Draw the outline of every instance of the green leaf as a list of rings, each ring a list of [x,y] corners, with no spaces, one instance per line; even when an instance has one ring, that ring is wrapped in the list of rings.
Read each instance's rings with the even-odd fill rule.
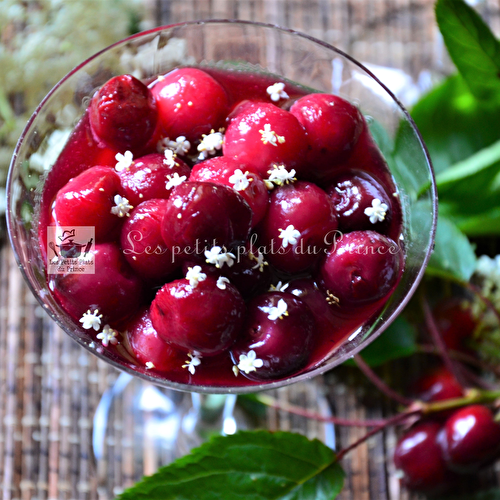
[[[428,149],[435,170],[438,174],[456,163],[465,159],[480,150],[492,144],[500,139],[500,129],[497,125],[500,121],[500,106],[487,105],[474,97],[460,75],[453,75],[434,88],[420,100],[411,110],[411,114],[419,130]]]
[[[302,435],[284,432],[271,432],[260,430],[241,432],[228,437],[216,436],[186,456],[161,469],[153,475],[146,478],[121,494],[117,499],[124,500],[221,500],[334,500],[343,486],[344,474],[332,450],[317,440],[310,441]]]
[[[360,353],[364,361],[369,365],[373,367],[381,365],[386,362],[404,357],[408,357],[417,352],[417,345],[416,340],[417,336],[417,332],[414,325],[409,322],[403,317],[399,315],[395,320],[377,339],[370,344]],[[349,359],[345,364],[352,366],[356,363]]]
[[[499,102],[500,98],[500,44],[486,24],[472,7],[468,6],[463,0],[438,0],[435,7],[437,22],[450,56],[460,73],[467,83],[473,95],[480,100],[494,101]]]
[[[468,281],[476,267],[476,257],[472,246],[468,239],[449,218],[440,215],[438,219],[434,250],[427,268],[426,272],[433,275],[441,276],[462,281]]]
[[[449,217],[467,234],[500,234],[500,227],[498,223],[500,192],[500,140],[484,149],[451,167],[436,177],[441,210]]]

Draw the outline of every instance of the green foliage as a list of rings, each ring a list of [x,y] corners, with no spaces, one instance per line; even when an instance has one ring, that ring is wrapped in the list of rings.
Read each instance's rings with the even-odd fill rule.
[[[311,441],[298,434],[283,432],[270,433],[266,430],[240,432],[232,436],[216,436],[186,456],[161,469],[153,475],[144,479],[120,495],[118,500],[190,500],[195,498],[199,500],[333,500],[343,487],[344,474],[333,451],[317,440]]]

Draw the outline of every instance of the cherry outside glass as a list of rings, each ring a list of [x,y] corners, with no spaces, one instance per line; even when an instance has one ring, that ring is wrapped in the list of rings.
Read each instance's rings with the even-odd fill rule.
[[[81,64],[59,82],[38,107],[29,121],[17,145],[10,168],[7,189],[8,214],[7,219],[9,235],[20,269],[32,291],[47,312],[75,341],[102,359],[127,372],[159,385],[179,390],[206,393],[243,393],[275,388],[314,377],[338,365],[361,350],[381,334],[403,309],[418,285],[432,251],[437,215],[437,199],[433,172],[429,157],[419,133],[409,115],[388,88],[369,71],[351,57],[332,46],[301,33],[265,24],[226,20],[209,20],[162,27],[132,36],[107,48]],[[325,361],[307,372],[276,381],[237,387],[217,387],[182,384],[135,371],[126,362],[105,350],[92,347],[92,338],[76,326],[49,292],[45,272],[46,264],[39,252],[37,223],[40,196],[48,173],[71,129],[83,115],[94,92],[114,75],[131,74],[146,81],[182,66],[207,67],[275,75],[316,91],[337,94],[358,105],[369,123],[398,187],[403,213],[403,241],[406,263],[402,279],[381,313],[355,332]]]

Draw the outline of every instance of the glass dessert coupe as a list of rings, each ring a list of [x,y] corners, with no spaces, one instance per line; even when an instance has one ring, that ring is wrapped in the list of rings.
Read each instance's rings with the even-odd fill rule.
[[[111,46],[82,63],[57,84],[38,107],[24,130],[13,156],[8,179],[8,230],[19,266],[30,288],[49,315],[77,342],[98,357],[125,372],[125,385],[133,376],[165,389],[190,392],[200,395],[214,394],[233,395],[278,388],[288,384],[306,381],[333,368],[360,351],[381,334],[403,309],[416,289],[432,251],[437,212],[436,192],[432,167],[420,135],[409,115],[389,89],[357,61],[334,47],[292,30],[252,22],[211,20],[160,27],[128,38]],[[255,75],[260,78],[297,86],[303,93],[318,92],[339,95],[358,106],[387,164],[395,186],[401,210],[402,228],[398,244],[404,255],[404,270],[390,298],[361,325],[355,328],[321,358],[295,373],[278,378],[259,381],[238,377],[238,385],[205,382],[199,385],[194,377],[188,384],[167,378],[113,349],[106,349],[96,340],[92,330],[84,330],[69,315],[54,296],[47,280],[48,259],[41,254],[39,237],[40,203],[49,173],[75,125],[82,119],[95,92],[114,76],[130,74],[148,84],[157,77],[180,67],[191,67],[237,75]],[[65,247],[61,244],[60,251],[81,253],[83,248]],[[100,416],[105,418],[110,399],[104,402]],[[225,403],[225,413],[235,403]]]

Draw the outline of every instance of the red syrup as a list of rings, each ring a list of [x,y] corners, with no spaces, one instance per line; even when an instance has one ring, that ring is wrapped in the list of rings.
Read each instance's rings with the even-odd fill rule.
[[[240,163],[241,175],[233,180],[235,194],[227,195],[235,169],[213,168],[207,183],[193,175],[184,177],[197,191],[169,186],[159,206],[188,224],[180,231],[184,238],[202,235],[205,245],[201,252],[178,252],[179,264],[156,281],[153,271],[142,277],[138,270],[148,265],[147,261],[132,267],[127,263],[134,258],[133,240],[121,233],[122,227],[131,227],[131,218],[120,218],[107,237],[96,239],[95,275],[82,280],[71,273],[47,276],[50,290],[74,323],[74,328],[94,343],[96,349],[122,365],[156,378],[182,384],[217,388],[260,385],[291,377],[320,365],[381,310],[397,285],[404,269],[404,251],[397,246],[402,228],[402,214],[392,177],[362,118],[348,152],[317,176],[305,158],[313,143],[306,130],[296,127],[290,108],[310,91],[285,81],[284,92],[273,99],[267,89],[281,79],[270,76],[212,69],[203,69],[223,90],[217,90],[219,101],[225,92],[223,129],[232,128],[230,141],[206,156],[208,170],[213,158],[224,157]],[[336,212],[339,196],[349,197],[349,177],[358,178],[360,171],[376,179],[377,189],[385,189],[381,207],[374,204],[366,215],[374,219],[373,230],[383,233],[382,241],[392,240],[397,257],[381,266],[388,279],[383,296],[370,301],[363,290],[363,251],[352,243],[344,249],[338,221],[341,212]],[[47,228],[66,218],[58,215],[57,195],[84,172],[99,166],[115,171],[117,153],[124,154],[97,137],[85,112],[47,178],[41,195],[39,218],[39,238],[42,255],[49,260],[54,256],[47,248]],[[196,331],[182,331],[205,321],[214,323],[213,309],[238,317],[222,351],[201,353],[189,348],[190,339],[180,345],[169,341],[169,324],[176,324],[175,336],[198,340]],[[249,222],[251,207],[235,187],[245,184],[245,170],[250,170],[250,181],[267,182],[269,190],[269,209],[254,228]],[[155,248],[165,252],[166,241],[172,246],[172,219],[162,222],[158,212],[150,223],[141,226],[140,219],[149,213],[145,208],[134,216],[133,228],[141,234],[141,253],[147,247],[148,230],[154,233]],[[350,259],[346,286],[351,282],[354,291],[339,289],[339,293],[350,298],[344,305],[325,286],[329,276],[323,276],[346,252],[359,253],[360,265]],[[336,192],[318,228],[305,213],[307,206],[287,210],[286,206],[303,198],[314,207],[324,207],[328,192]],[[234,265],[207,258],[207,226],[216,228],[215,244],[234,255]],[[266,259],[265,251],[273,253],[276,249],[317,253],[295,268],[293,263],[280,268],[279,255]],[[160,109],[189,110],[205,104],[196,102],[197,95],[184,80],[178,108],[170,100]],[[203,136],[191,144],[188,154],[178,153],[182,175],[194,166],[200,172],[199,144]],[[161,124],[167,119],[163,115],[149,140],[134,159],[158,153],[158,143],[167,136]],[[307,355],[295,357],[301,361],[287,360],[286,330],[293,325],[293,336]],[[249,151],[263,159],[270,149],[276,167],[256,163],[249,168],[238,159]],[[270,104],[278,108],[266,128],[265,117],[248,136],[239,132],[259,114],[266,114]],[[205,132],[212,125],[210,116],[215,116],[214,133],[220,129],[220,113],[212,114],[199,111]],[[286,138],[290,143],[300,141],[305,152],[290,159]],[[88,310],[92,314],[97,309],[99,328],[94,329],[83,321]],[[107,295],[120,295],[123,312],[117,317],[117,299],[109,300],[113,311],[106,311]],[[200,271],[213,290],[216,282],[222,287],[214,296],[209,286],[196,287]],[[161,100],[161,77],[149,84],[150,92]],[[319,231],[327,232],[328,244],[317,245]],[[170,305],[177,294],[185,294],[185,303]],[[211,205],[205,206],[198,198],[208,191]],[[198,266],[199,271],[192,283],[185,275]],[[76,198],[89,189],[76,183]],[[209,219],[212,205],[217,204],[217,220]],[[114,334],[103,338],[102,330],[107,325]],[[219,223],[224,212],[228,212],[229,223]],[[128,188],[140,169],[127,177]],[[272,360],[274,348],[283,362]],[[210,334],[225,326],[210,325]],[[92,295],[100,297],[101,304],[93,302]],[[134,297],[128,296],[129,282],[133,290]],[[229,304],[237,304],[238,311],[231,311]],[[110,288],[108,280],[112,280],[118,289]],[[343,183],[339,188],[335,183],[340,176]],[[109,192],[111,201],[119,193]],[[84,302],[74,304],[76,295]],[[203,92],[204,99],[209,99],[211,93]],[[276,289],[268,293],[270,282]],[[230,301],[223,294],[231,292]]]

